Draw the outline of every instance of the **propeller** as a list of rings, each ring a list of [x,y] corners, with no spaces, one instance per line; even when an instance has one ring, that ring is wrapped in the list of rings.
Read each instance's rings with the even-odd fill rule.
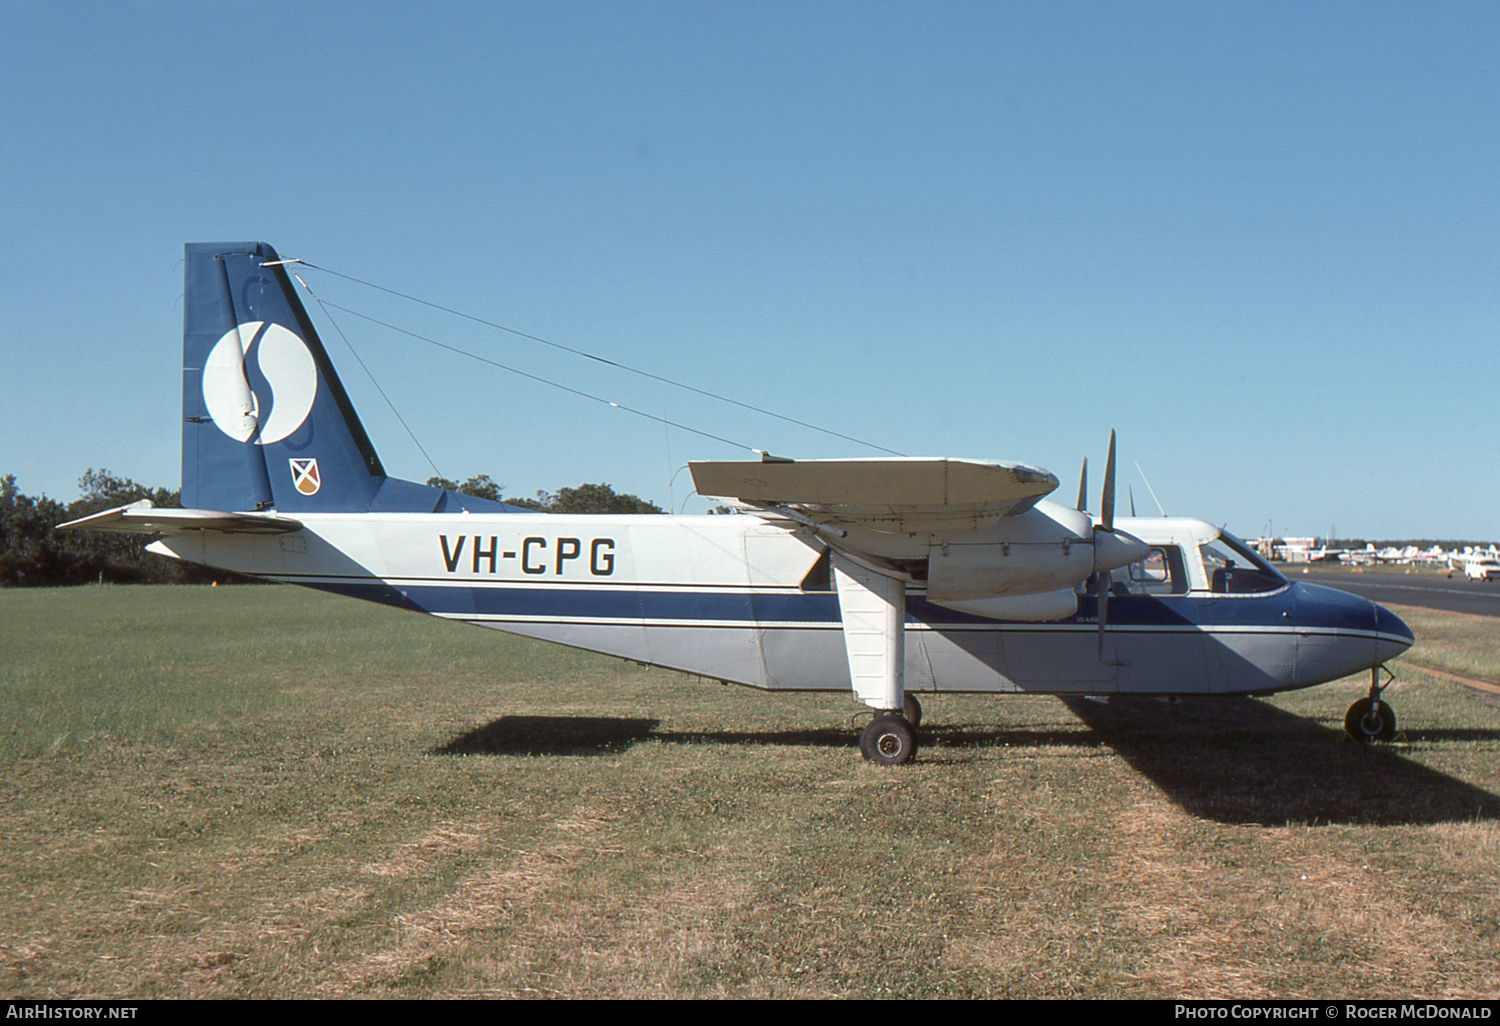
[[[1092,536],[1095,560],[1095,570],[1092,583],[1096,599],[1098,623],[1098,651],[1100,660],[1104,661],[1104,643],[1108,620],[1109,593],[1108,570],[1126,564],[1145,555],[1145,544],[1126,532],[1115,531],[1116,432],[1111,430],[1098,522],[1093,525]],[[1078,506],[1079,512],[1086,512],[1087,462],[1085,458],[1081,474]],[[1133,492],[1131,497],[1133,516]]]
[[[1101,502],[1101,526],[1103,530],[1113,533],[1113,527],[1115,496],[1116,434],[1112,429],[1109,444],[1105,477]]]
[[[1112,429],[1108,451],[1104,485],[1101,500],[1101,514],[1100,523],[1094,527],[1094,548],[1097,565],[1101,531],[1113,536],[1114,494],[1116,450],[1116,434]],[[1108,615],[1109,589],[1107,585],[1108,574],[1096,568],[1094,579],[1095,583],[1098,627],[1097,631],[1098,659],[1104,662],[1104,646]]]

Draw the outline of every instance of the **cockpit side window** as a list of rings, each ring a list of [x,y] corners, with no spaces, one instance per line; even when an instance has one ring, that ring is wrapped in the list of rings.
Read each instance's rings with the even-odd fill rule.
[[[1255,594],[1275,591],[1287,585],[1287,579],[1241,542],[1226,533],[1214,541],[1200,546],[1199,550],[1210,591],[1222,594]]]

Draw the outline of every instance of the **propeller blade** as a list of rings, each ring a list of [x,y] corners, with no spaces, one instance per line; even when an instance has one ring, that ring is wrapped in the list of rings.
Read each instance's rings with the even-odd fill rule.
[[[1077,505],[1076,507],[1079,512],[1085,512],[1087,508],[1087,501],[1086,497],[1087,487],[1087,457],[1084,457],[1081,471]]]
[[[1114,533],[1113,525],[1115,502],[1116,441],[1116,432],[1112,430],[1109,444],[1101,504],[1100,522],[1094,532],[1096,561],[1099,555],[1100,537],[1098,532],[1102,530],[1113,539]],[[1105,660],[1105,635],[1108,620],[1109,588],[1110,575],[1103,571],[1095,571],[1096,595],[1098,658],[1102,664]]]
[[[1137,516],[1133,498],[1133,485],[1128,489],[1130,509],[1130,514],[1132,518]]]
[[[1105,531],[1113,531],[1113,525],[1115,498],[1116,435],[1112,429],[1108,453],[1101,509],[1101,525]]]
[[[1096,571],[1095,578],[1096,597],[1098,658],[1102,664],[1105,660],[1105,633],[1108,615],[1109,589],[1106,583],[1109,574]]]

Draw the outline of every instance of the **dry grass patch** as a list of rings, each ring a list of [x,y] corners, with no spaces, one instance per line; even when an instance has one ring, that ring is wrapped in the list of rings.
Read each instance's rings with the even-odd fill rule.
[[[1126,809],[1116,820],[1116,835],[1121,842],[1107,871],[1125,895],[1117,905],[1124,930],[1139,934],[1140,967],[1127,975],[1149,992],[1201,999],[1270,998],[1277,993],[1267,984],[1265,967],[1243,960],[1246,948],[1261,948],[1254,938],[1266,935],[1261,880],[1227,881],[1222,867],[1203,857],[1194,843],[1196,831],[1190,818],[1158,797]],[[1236,905],[1225,908],[1226,882]]]
[[[1407,741],[1373,748],[1340,743],[1339,723],[1367,677],[1260,702],[1214,705],[933,697],[919,761],[893,771],[863,764],[855,749],[848,696],[761,695],[284,588],[103,590],[31,604],[17,622],[0,591],[0,630],[23,623],[0,708],[28,710],[0,783],[0,988],[14,997],[1047,997],[1462,996],[1500,993],[1500,708],[1406,670],[1391,691]],[[151,619],[192,621],[208,642],[172,635],[175,664],[139,635]],[[30,710],[30,697],[82,667],[105,684],[68,683],[68,701]],[[254,651],[257,674],[229,703],[215,689],[241,672]]]
[[[725,956],[726,936],[707,924],[745,900],[745,891],[734,882],[689,875],[640,887],[622,883],[621,863],[637,857],[619,837],[614,825],[619,815],[596,806],[580,806],[551,821],[548,844],[498,860],[488,840],[473,830],[439,829],[402,848],[391,861],[366,868],[383,876],[413,877],[428,871],[434,858],[489,853],[471,872],[464,873],[434,901],[392,916],[385,943],[342,966],[318,990],[328,996],[404,994],[432,983],[448,996],[668,997],[680,992],[675,981],[702,961]]]

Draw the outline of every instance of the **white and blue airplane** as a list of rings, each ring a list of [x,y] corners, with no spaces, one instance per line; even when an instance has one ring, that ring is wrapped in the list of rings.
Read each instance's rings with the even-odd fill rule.
[[[1059,484],[1054,474],[1022,464],[954,459],[781,460],[691,463],[698,492],[732,500],[747,516],[545,515],[387,476],[275,251],[263,243],[211,243],[186,246],[181,510],[135,504],[74,521],[64,527],[155,534],[149,552],[376,602],[760,689],[799,691],[849,690],[874,716],[859,736],[862,754],[878,764],[905,764],[915,753],[921,708],[913,693],[1033,693],[1100,696],[1260,695],[1311,686],[1370,670],[1370,693],[1347,710],[1345,729],[1358,740],[1388,739],[1396,728],[1380,682],[1381,666],[1413,644],[1412,630],[1388,610],[1359,596],[1288,579],[1233,536],[1198,519],[1114,517],[1114,438],[1099,515],[1086,512],[1082,485],[1076,508],[1045,499]]]

